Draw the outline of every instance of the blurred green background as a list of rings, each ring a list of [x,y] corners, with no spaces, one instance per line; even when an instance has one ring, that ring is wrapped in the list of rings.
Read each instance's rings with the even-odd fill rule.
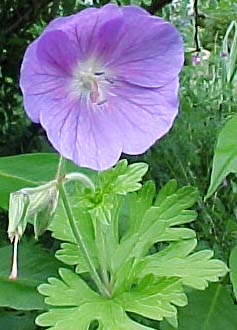
[[[214,149],[218,133],[228,117],[237,111],[237,84],[235,80],[227,83],[226,78],[225,62],[226,58],[220,55],[223,48],[223,41],[227,28],[233,20],[237,20],[237,3],[233,0],[219,0],[198,1],[196,9],[193,0],[173,1],[152,1],[148,0],[140,1],[116,1],[119,4],[133,4],[142,6],[153,14],[161,16],[175,24],[184,37],[186,61],[181,75],[180,100],[180,112],[175,124],[169,134],[159,141],[144,155],[128,158],[132,161],[143,159],[149,163],[150,167],[149,177],[155,180],[159,187],[171,178],[176,178],[180,185],[188,184],[196,186],[200,189],[200,201],[198,206],[201,220],[195,224],[201,238],[224,258],[228,256],[229,249],[237,238],[237,222],[236,217],[237,211],[235,203],[237,192],[237,181],[234,175],[227,179],[216,195],[205,205],[203,201],[203,197],[207,191]],[[41,127],[30,122],[24,113],[21,94],[18,83],[22,58],[28,44],[37,37],[48,22],[59,15],[68,15],[79,11],[91,5],[90,1],[84,2],[76,0],[53,1],[45,0],[16,0],[12,1],[2,0],[0,7],[0,19],[1,25],[0,46],[0,156],[41,151],[48,151],[52,150]],[[100,1],[93,4],[100,7],[108,1]],[[198,57],[198,63],[194,63],[194,56]]]
[[[159,187],[172,178],[177,179],[179,186],[192,185],[198,187],[200,191],[200,198],[197,206],[199,218],[193,225],[200,239],[200,247],[206,246],[214,249],[216,256],[227,262],[231,248],[237,244],[237,177],[233,174],[226,179],[213,197],[205,203],[203,199],[209,185],[212,162],[217,136],[227,119],[237,112],[237,50],[233,57],[234,72],[231,79],[227,79],[226,55],[223,51],[226,32],[232,21],[237,21],[237,0],[173,0],[152,0],[135,1],[111,1],[120,5],[133,4],[141,6],[154,15],[159,15],[172,22],[183,35],[185,50],[185,65],[180,77],[180,112],[171,131],[142,156],[128,157],[131,162],[144,159],[151,166],[147,178],[152,178]],[[48,22],[57,16],[68,15],[79,11],[91,5],[90,1],[85,2],[76,0],[57,0],[53,1],[45,0],[1,0],[0,7],[0,156],[4,156],[25,153],[52,151],[44,132],[40,126],[31,123],[27,118],[24,112],[21,94],[18,83],[22,58],[28,44],[37,37]],[[19,312],[11,313],[10,319],[6,310],[2,308],[0,323],[8,322],[7,330],[15,327]],[[3,211],[0,215],[1,221],[4,225],[0,227],[0,246],[6,245],[6,238],[7,216]],[[20,317],[25,323],[25,329],[31,329],[35,313],[28,313]],[[235,32],[231,30],[228,36],[227,47],[233,42]],[[109,1],[94,2],[94,6],[101,6]],[[42,239],[42,244],[48,245],[49,236]],[[6,321],[2,321],[6,315]]]

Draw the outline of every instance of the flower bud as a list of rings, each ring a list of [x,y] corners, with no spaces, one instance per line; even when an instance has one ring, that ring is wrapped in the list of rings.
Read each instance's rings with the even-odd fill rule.
[[[16,233],[17,233],[20,238],[23,234],[25,230],[27,223],[26,215],[28,206],[29,206],[29,196],[25,194],[20,191],[18,191],[10,194],[9,208],[9,220],[8,231],[8,235],[11,241],[12,241]]]
[[[28,220],[33,222],[35,237],[38,238],[47,228],[54,215],[57,206],[59,193],[58,192],[55,179],[46,184],[33,188],[25,188],[18,191],[10,194],[9,211],[9,218],[8,235],[11,241],[14,242],[13,251],[13,259],[11,275],[8,277],[11,279],[16,279],[17,275],[17,247],[19,239],[21,238],[25,230]]]
[[[34,213],[33,214],[33,221],[35,237],[37,240],[39,236],[43,234],[48,227],[51,220],[52,220],[55,213],[56,207],[57,207],[59,194],[55,186],[44,193],[44,195],[39,194],[39,196],[34,196],[35,205],[38,205],[38,208],[36,208]],[[32,209],[29,209],[29,213],[32,212]],[[33,206],[33,201],[32,204]]]

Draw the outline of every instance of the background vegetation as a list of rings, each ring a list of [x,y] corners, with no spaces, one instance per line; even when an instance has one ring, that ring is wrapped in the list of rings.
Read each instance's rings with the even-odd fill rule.
[[[170,133],[155,145],[145,154],[138,157],[129,157],[130,161],[144,160],[151,166],[147,178],[152,178],[159,187],[172,178],[178,181],[179,186],[190,185],[198,187],[201,195],[197,206],[199,218],[194,225],[202,244],[215,250],[216,256],[227,262],[232,248],[237,244],[237,176],[233,174],[225,179],[215,195],[205,203],[203,198],[208,190],[214,150],[218,134],[228,118],[237,112],[237,81],[234,74],[230,80],[227,76],[226,61],[226,55],[224,51],[224,39],[228,27],[232,21],[237,21],[237,4],[235,0],[204,0],[194,1],[184,0],[180,1],[150,0],[136,1],[120,0],[118,4],[127,4],[131,3],[143,6],[153,14],[160,15],[169,20],[180,30],[184,38],[186,59],[184,68],[181,75],[180,102],[180,113]],[[23,153],[42,152],[51,150],[43,131],[39,126],[31,123],[26,117],[23,109],[21,95],[18,84],[20,64],[25,50],[28,44],[37,37],[47,23],[58,15],[68,15],[78,11],[90,5],[89,0],[87,3],[76,0],[57,0],[53,1],[45,0],[2,0],[0,7],[0,20],[2,25],[0,36],[0,156],[4,156]],[[17,329],[31,330],[35,329],[34,322],[35,312],[24,312],[2,307],[0,311],[0,325],[4,323],[4,330]],[[10,255],[6,236],[7,216],[3,210],[0,215],[0,247],[6,247],[6,252]],[[57,246],[57,242],[51,240],[47,233],[40,240],[41,245],[53,252]],[[99,7],[109,1],[99,1],[94,4]],[[228,43],[232,41],[235,33],[230,32]],[[31,229],[29,229],[26,240],[31,240]],[[237,69],[237,50],[235,64]],[[228,288],[228,279],[225,280]]]

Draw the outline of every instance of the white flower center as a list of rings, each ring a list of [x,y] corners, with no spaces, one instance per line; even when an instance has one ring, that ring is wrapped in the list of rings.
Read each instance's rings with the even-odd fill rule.
[[[114,82],[109,78],[107,73],[103,69],[101,65],[94,61],[91,60],[84,63],[81,63],[77,65],[73,73],[73,78],[70,84],[70,92],[77,97],[82,95],[87,97],[93,104],[101,105],[107,102],[106,97],[106,86]]]

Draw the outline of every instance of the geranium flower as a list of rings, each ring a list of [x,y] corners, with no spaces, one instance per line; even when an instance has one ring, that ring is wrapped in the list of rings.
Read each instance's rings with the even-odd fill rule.
[[[178,111],[178,75],[183,63],[183,55],[182,40],[179,34],[171,24],[157,17],[150,16],[146,11],[135,6],[120,7],[110,4],[98,9],[92,8],[86,9],[75,15],[55,19],[46,28],[40,37],[30,44],[25,54],[21,69],[20,85],[23,93],[25,111],[33,122],[41,123],[47,133],[48,138],[56,150],[66,158],[73,160],[77,165],[99,170],[105,169],[114,165],[119,158],[122,152],[129,154],[139,154],[145,152],[152,144],[169,130]]]

